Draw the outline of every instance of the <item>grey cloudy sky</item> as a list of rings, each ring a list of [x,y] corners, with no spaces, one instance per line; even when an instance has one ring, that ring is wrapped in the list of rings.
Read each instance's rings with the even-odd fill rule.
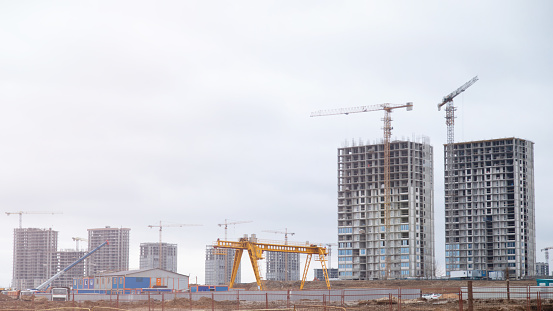
[[[225,235],[219,224],[226,219],[254,221],[229,228],[229,239],[253,233],[264,239],[284,239],[262,230],[288,230],[296,234],[290,240],[335,243],[337,239],[336,192],[336,149],[352,139],[376,142],[382,138],[381,112],[310,119],[310,111],[375,104],[414,102],[414,111],[394,111],[393,134],[397,139],[427,135],[434,147],[437,261],[444,265],[443,174],[443,144],[447,140],[444,113],[435,107],[442,98],[477,74],[481,79],[457,99],[456,141],[517,137],[535,142],[535,182],[538,261],[545,260],[541,248],[553,245],[552,213],[547,199],[553,167],[550,156],[553,152],[550,94],[553,83],[553,4],[549,1],[167,1],[7,1],[0,3],[0,104],[0,203],[3,211],[60,211],[61,215],[23,215],[23,227],[52,228],[59,231],[59,249],[75,248],[71,237],[86,237],[87,229],[108,226],[131,228],[131,268],[138,268],[139,243],[158,241],[158,231],[147,227],[157,222],[199,224],[203,227],[165,228],[164,241],[179,244],[179,271],[203,282],[205,246]],[[18,224],[17,215],[0,217],[0,286],[8,286],[11,281],[13,230]],[[243,280],[254,281],[248,261],[244,263]]]

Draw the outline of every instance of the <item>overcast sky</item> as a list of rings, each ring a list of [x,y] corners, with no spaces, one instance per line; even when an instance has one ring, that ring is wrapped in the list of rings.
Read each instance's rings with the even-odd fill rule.
[[[283,240],[284,236],[262,231],[289,229],[294,234],[289,240],[328,243],[337,243],[337,149],[347,140],[379,142],[382,136],[381,112],[318,118],[309,118],[311,111],[366,105],[414,102],[414,111],[396,110],[393,114],[393,137],[398,139],[427,136],[434,147],[437,263],[444,267],[443,145],[446,141],[445,113],[436,107],[442,98],[478,74],[480,80],[457,98],[456,141],[517,137],[535,142],[537,261],[544,261],[543,247],[553,246],[553,213],[546,193],[551,191],[553,140],[551,93],[553,85],[553,2],[544,1],[199,1],[1,1],[0,8],[0,202],[3,212],[28,211],[56,211],[59,215],[23,215],[23,226],[59,230],[59,249],[75,248],[72,237],[87,237],[87,229],[107,226],[131,228],[131,268],[138,268],[139,243],[158,241],[158,231],[147,226],[157,224],[201,224],[201,227],[164,228],[163,241],[179,244],[179,272],[204,281],[205,246],[224,236],[223,221],[253,221],[229,227],[229,240],[253,233],[264,239]],[[13,229],[19,225],[17,214],[0,216],[0,286],[9,286],[12,276]],[[243,281],[254,282],[249,261],[243,261]]]

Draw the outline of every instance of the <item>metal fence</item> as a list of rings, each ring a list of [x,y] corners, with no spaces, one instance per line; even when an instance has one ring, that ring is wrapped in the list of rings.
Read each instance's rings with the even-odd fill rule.
[[[485,310],[536,310],[540,311],[553,310],[553,287],[540,287],[536,286],[518,287],[476,287],[468,286],[460,288],[430,288],[416,289],[412,288],[378,289],[310,290],[256,291],[234,290],[223,292],[208,292],[150,293],[130,295],[72,294],[70,302],[66,302],[67,306],[81,307],[87,304],[95,304],[94,308],[114,309],[157,310],[230,310],[295,309],[335,311],[342,307],[348,310],[387,310],[391,311],[412,310],[457,310],[462,311]],[[35,307],[29,306],[25,308],[39,309]],[[44,294],[37,294],[38,299]]]

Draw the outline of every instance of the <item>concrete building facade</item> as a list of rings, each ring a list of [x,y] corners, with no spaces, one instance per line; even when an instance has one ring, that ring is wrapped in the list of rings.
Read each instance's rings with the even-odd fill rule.
[[[268,251],[265,252],[266,258],[266,279],[274,281],[296,281],[300,280],[300,254],[295,253],[273,252]]]
[[[129,269],[129,252],[130,228],[112,228],[107,226],[104,228],[88,229],[88,249],[89,251],[93,249],[106,241],[109,241],[109,245],[104,246],[87,259],[86,266],[87,275],[92,276],[101,272],[114,271],[125,271]]]
[[[58,232],[51,229],[25,228],[15,228],[14,233],[13,262],[13,269],[12,288],[19,289],[31,289],[37,287],[53,275],[53,267],[55,266],[52,261],[52,254],[57,251]]]
[[[206,246],[205,271],[205,284],[210,285],[226,285],[230,283],[231,276],[234,262],[235,253],[235,249],[216,249],[211,245]],[[241,283],[241,265],[240,265],[237,272],[234,283]]]
[[[160,248],[160,243],[140,243],[140,269],[146,269],[159,268],[166,271],[177,272],[177,244],[161,243],[162,264],[160,268],[160,260],[159,256]]]
[[[446,275],[450,275],[452,271],[471,271],[472,276],[487,277],[491,273],[508,272],[511,278],[523,278],[535,275],[535,214],[534,191],[534,169],[533,142],[518,138],[499,139],[454,143],[452,151],[452,163],[445,163],[445,231]]]
[[[434,251],[433,149],[426,138],[421,138],[419,143],[405,140],[390,142],[390,186],[391,190],[390,225],[391,241],[385,241],[385,228],[384,155],[384,143],[368,145],[362,144],[338,148],[338,270],[340,279],[369,280],[386,278],[386,264],[390,264],[388,278],[396,279],[409,277],[426,278],[434,277],[435,272]],[[384,257],[387,246],[391,254],[389,260]]]
[[[52,264],[53,264],[51,276],[61,271],[85,255],[86,251],[66,250],[59,251],[53,252],[52,257]],[[85,260],[81,262],[74,266],[57,279],[52,282],[51,286],[56,287],[71,287],[73,283],[73,278],[81,278],[85,276]]]
[[[537,262],[536,265],[536,276],[541,277],[545,276],[549,276],[549,264],[545,262]]]

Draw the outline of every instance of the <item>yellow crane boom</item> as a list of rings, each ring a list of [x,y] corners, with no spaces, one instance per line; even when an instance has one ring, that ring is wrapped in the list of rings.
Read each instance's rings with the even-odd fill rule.
[[[321,261],[321,263],[326,283],[328,289],[330,289],[330,285],[325,260],[326,262],[327,249],[323,247],[311,244],[302,246],[298,245],[267,243],[258,242],[256,238],[248,239],[246,236],[237,241],[225,241],[219,240],[214,244],[214,248],[218,248],[235,249],[236,251],[229,288],[232,288],[239,268],[242,255],[244,250],[248,251],[249,256],[259,290],[264,290],[259,270],[258,261],[259,260],[263,259],[263,252],[266,251],[292,253],[307,254],[307,257],[301,283],[300,290],[302,290],[304,285],[311,259],[313,255],[317,255],[319,257],[315,260]]]

